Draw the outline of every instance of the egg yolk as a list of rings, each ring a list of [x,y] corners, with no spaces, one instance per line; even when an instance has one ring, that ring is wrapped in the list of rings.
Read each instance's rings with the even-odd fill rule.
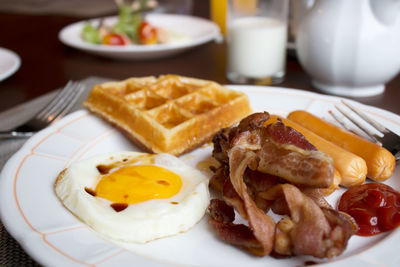
[[[171,197],[178,193],[182,186],[182,182],[180,176],[167,169],[161,167],[150,165],[132,165],[130,166],[123,167],[101,178],[95,189],[97,196],[107,199],[115,203],[123,203],[132,204],[154,199],[162,199]]]

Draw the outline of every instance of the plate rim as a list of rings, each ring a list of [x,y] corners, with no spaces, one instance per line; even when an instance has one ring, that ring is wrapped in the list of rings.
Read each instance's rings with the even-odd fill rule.
[[[53,131],[60,124],[67,120],[73,120],[73,118],[85,115],[90,113],[86,110],[82,109],[74,112],[68,115],[49,127],[39,132],[32,137],[8,160],[0,174],[0,199],[5,195],[1,193],[7,185],[6,179],[6,173],[8,169],[12,170],[14,165],[20,164],[20,161],[30,148],[43,138],[43,136]],[[40,263],[47,264],[55,263],[48,258],[41,254],[36,253],[34,248],[29,247],[28,242],[24,242],[24,239],[36,239],[35,235],[23,235],[32,232],[31,230],[26,231],[25,229],[20,230],[14,227],[11,222],[11,217],[6,219],[4,206],[6,201],[0,201],[0,218],[5,228],[17,241],[23,248],[27,254]],[[270,91],[274,91],[282,93],[286,93],[293,96],[293,94],[310,95],[317,98],[326,99],[345,99],[347,98],[343,97],[333,96],[286,87],[257,86],[249,85],[225,85],[229,88],[244,91],[249,88],[261,92],[263,90]],[[372,106],[363,104],[357,101],[347,99],[369,109],[382,113],[396,119],[396,123],[400,126],[400,116],[390,111]],[[398,228],[383,239],[391,242],[400,241],[400,228]],[[354,256],[323,263],[325,265],[335,264],[335,266],[344,264],[343,266],[351,262]],[[377,249],[378,245],[366,249],[369,251]],[[61,254],[57,256],[65,259]]]

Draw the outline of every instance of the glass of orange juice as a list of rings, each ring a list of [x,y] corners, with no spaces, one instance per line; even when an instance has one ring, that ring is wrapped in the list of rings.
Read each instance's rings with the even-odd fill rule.
[[[226,31],[226,14],[227,4],[227,0],[210,0],[210,14],[211,18],[220,28],[221,34],[225,35]]]

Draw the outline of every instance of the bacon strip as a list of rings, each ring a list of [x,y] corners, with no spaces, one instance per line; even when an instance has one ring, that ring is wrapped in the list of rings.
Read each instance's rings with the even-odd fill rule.
[[[333,207],[328,203],[324,197],[322,192],[321,189],[317,188],[300,188],[301,192],[313,200],[318,206],[322,208],[333,209]]]
[[[334,165],[332,159],[326,154],[319,151],[311,144],[298,132],[292,128],[286,126],[281,122],[273,123],[264,128],[264,123],[269,117],[268,113],[255,113],[241,121],[239,126],[230,129],[225,129],[219,132],[213,139],[214,145],[213,155],[216,159],[225,164],[229,161],[228,156],[229,151],[235,147],[241,147],[243,150],[255,152],[256,156],[249,166],[251,169],[277,176],[282,178],[293,184],[312,187],[324,188],[328,187],[332,184],[334,175]]]
[[[260,250],[258,255],[268,255],[272,250],[275,231],[275,224],[274,220],[259,209],[247,191],[247,187],[243,180],[244,173],[247,167],[254,159],[256,155],[252,152],[244,151],[239,147],[235,147],[228,152],[229,157],[230,177],[233,186],[240,197],[243,200],[249,225],[255,237],[261,245],[262,249]]]
[[[210,220],[210,224],[216,229],[219,236],[222,240],[229,244],[237,246],[245,250],[254,255],[261,256],[265,256],[262,254],[263,250],[259,242],[255,237],[253,233],[250,228],[242,224],[225,223],[215,220]]]
[[[224,201],[217,199],[212,199],[208,208],[210,215],[213,220],[218,221],[222,223],[231,223],[233,222],[235,218],[235,214],[233,208],[225,203]]]
[[[246,208],[243,201],[236,191],[232,184],[230,180],[228,179],[225,183],[223,189],[223,198],[225,202],[236,210],[241,216],[243,218],[247,220],[248,218]]]
[[[268,191],[261,194],[261,196],[269,200],[284,198],[288,208],[288,215],[290,215],[290,223],[284,220],[279,222],[277,226],[277,235],[275,241],[275,251],[280,254],[287,255],[311,255],[320,258],[337,256],[342,253],[346,246],[348,240],[354,232],[350,223],[338,212],[330,208],[321,208],[310,198],[305,195],[296,187],[290,184],[280,184]],[[290,227],[286,226],[291,223]]]
[[[262,247],[259,241],[255,237],[251,229],[245,225],[241,224],[234,224],[234,211],[232,207],[228,205],[223,201],[218,199],[213,199],[210,203],[209,210],[211,218],[210,223],[217,231],[220,238],[224,241],[228,243],[239,247],[253,254],[257,255],[262,251]]]
[[[253,200],[254,200],[258,208],[266,212],[270,209],[272,202],[264,199],[260,197],[258,197],[258,193],[263,192],[269,189],[275,185],[283,181],[283,180],[278,177],[256,171],[253,171],[247,168],[243,179],[247,186],[248,192]],[[209,183],[210,187],[217,191],[221,193],[225,202],[236,209],[244,218],[247,214],[244,210],[245,208],[242,200],[237,193],[234,188],[230,180],[229,166],[225,165],[221,165],[218,169],[216,169],[214,174],[211,178]]]
[[[328,187],[333,183],[334,167],[332,159],[326,154],[317,150],[299,133],[293,129],[284,125],[283,123],[278,122],[270,125],[263,129],[264,138],[262,147],[258,154],[260,161],[257,169],[262,172],[269,173],[283,178],[292,183],[316,187]]]
[[[235,137],[241,133],[251,131],[257,134],[258,128],[259,130],[269,118],[269,114],[266,112],[262,113],[255,113],[250,115],[242,120],[237,127],[228,128],[224,128],[219,131],[213,138],[213,143],[214,147],[213,152],[213,157],[223,164],[229,164],[228,153],[229,149],[233,146],[232,141]]]
[[[217,192],[222,192],[223,190],[224,185],[227,179],[229,179],[229,166],[224,164],[223,164],[218,168],[216,169],[214,173],[210,179],[209,184],[210,188],[214,188],[212,189],[219,191]]]

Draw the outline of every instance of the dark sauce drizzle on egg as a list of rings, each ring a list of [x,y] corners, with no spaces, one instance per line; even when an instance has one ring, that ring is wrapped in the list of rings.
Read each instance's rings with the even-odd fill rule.
[[[96,167],[100,174],[103,175],[109,174],[110,170],[115,169],[113,168],[120,167],[124,163],[128,162],[128,160],[127,158],[123,158],[120,162],[114,162],[116,163],[106,165],[102,164],[97,165]]]
[[[109,205],[117,212],[119,212],[125,210],[128,206],[128,204],[124,203],[113,203]],[[85,191],[89,194],[94,197],[97,195],[95,191],[87,187],[85,187]],[[127,195],[126,198],[128,197]]]
[[[104,165],[97,165],[96,167],[100,174],[103,175],[108,174],[113,168],[118,167],[119,164],[117,162],[116,164]],[[128,204],[124,203],[113,203],[109,205],[117,212],[119,212],[125,210],[128,206]],[[95,191],[95,190],[85,187],[85,191],[92,196],[94,196],[95,197],[97,195]],[[129,160],[125,158],[121,161],[123,162],[127,162]]]
[[[109,165],[97,165],[96,167],[100,174],[103,175],[110,173],[108,172],[115,166]]]
[[[115,168],[121,166],[121,163],[125,163],[128,162],[128,158],[124,158],[121,162],[116,162],[113,164],[105,165],[101,164],[96,166],[97,169],[100,174],[103,175],[109,174],[110,171]],[[113,203],[109,205],[117,212],[119,212],[124,210],[128,207],[128,203]],[[95,191],[95,190],[85,187],[85,191],[92,196],[96,196],[97,195]],[[164,180],[160,180],[156,182],[163,185],[168,185],[170,184],[166,181]],[[176,205],[180,203],[173,201],[175,202],[171,202],[169,203]],[[126,194],[125,198],[129,198]]]
[[[119,212],[125,210],[128,206],[128,204],[124,203],[113,203],[109,205],[117,212]]]
[[[87,187],[84,188],[87,193],[93,196],[96,196],[97,195],[95,191]]]

